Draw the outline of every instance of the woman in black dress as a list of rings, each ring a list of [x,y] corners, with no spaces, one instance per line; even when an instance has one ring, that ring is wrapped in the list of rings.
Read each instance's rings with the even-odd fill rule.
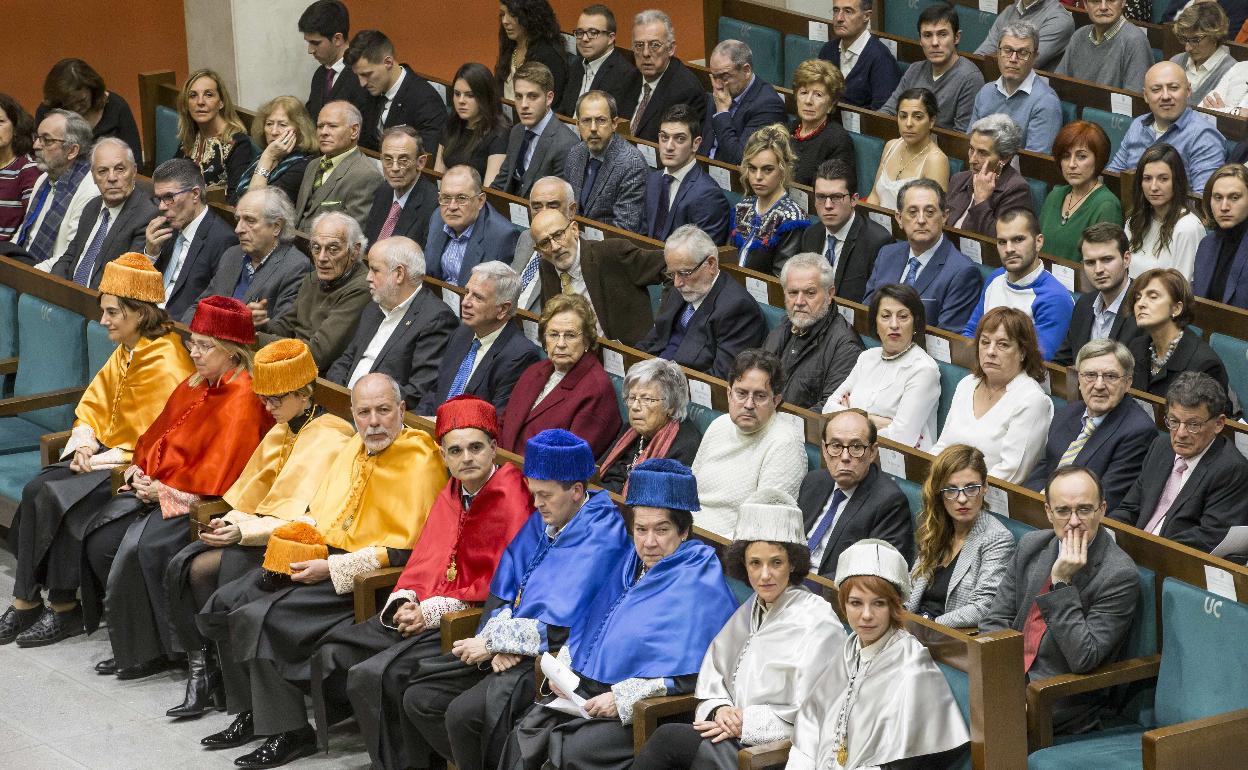
[[[469,165],[481,175],[485,187],[489,186],[503,163],[506,152],[509,124],[503,113],[495,79],[485,65],[470,61],[460,67],[452,81],[452,87],[448,99],[450,109],[437,151],[434,169],[440,173],[457,165]]]
[[[64,109],[79,113],[93,128],[93,139],[114,137],[126,142],[138,162],[142,162],[142,149],[139,131],[129,105],[119,94],[108,91],[101,76],[83,59],[67,58],[59,61],[49,71],[43,86],[43,100],[36,110],[35,125],[39,124],[51,109]]]
[[[184,83],[178,99],[178,131],[179,147],[174,157],[190,158],[199,166],[208,187],[225,187],[227,198],[235,191],[245,171],[256,158],[257,150],[237,113],[230,94],[219,75],[212,70],[202,69],[192,73]]]
[[[538,61],[549,68],[554,78],[554,105],[560,104],[567,79],[567,50],[553,9],[547,0],[502,0],[500,4],[499,55],[494,74],[505,98],[514,100],[514,72],[527,61]]]

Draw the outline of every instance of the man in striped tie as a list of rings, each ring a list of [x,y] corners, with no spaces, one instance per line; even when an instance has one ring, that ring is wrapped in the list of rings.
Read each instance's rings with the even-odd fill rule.
[[[1151,417],[1133,399],[1125,398],[1134,370],[1134,357],[1123,344],[1109,339],[1097,339],[1087,343],[1078,351],[1075,366],[1078,373],[1081,401],[1072,401],[1056,413],[1050,426],[1045,454],[1025,483],[1028,488],[1041,492],[1050,474],[1058,467],[1072,464],[1090,468],[1100,476],[1109,510],[1114,510],[1140,472],[1146,453],[1157,432]]]

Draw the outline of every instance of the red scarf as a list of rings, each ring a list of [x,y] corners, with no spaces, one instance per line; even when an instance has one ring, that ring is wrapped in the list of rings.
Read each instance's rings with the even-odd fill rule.
[[[649,444],[642,449],[635,461],[637,463],[653,458],[665,458],[679,430],[680,424],[676,420],[671,420],[655,433]],[[630,427],[612,447],[607,453],[597,472],[600,478],[613,465],[632,443],[640,438],[639,432],[634,428]],[[627,480],[622,490],[622,494],[627,494]]]

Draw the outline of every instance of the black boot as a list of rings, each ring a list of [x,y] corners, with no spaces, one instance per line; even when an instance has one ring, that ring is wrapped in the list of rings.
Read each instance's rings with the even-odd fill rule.
[[[197,651],[188,652],[189,670],[184,701],[166,712],[167,716],[175,718],[197,718],[212,708],[223,711],[225,704],[225,696],[221,672],[212,645],[209,643]]]

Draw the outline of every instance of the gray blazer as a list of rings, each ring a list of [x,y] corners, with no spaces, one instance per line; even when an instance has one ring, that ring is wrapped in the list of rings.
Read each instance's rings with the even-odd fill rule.
[[[650,169],[637,148],[619,135],[613,135],[603,153],[603,164],[596,176],[588,199],[578,212],[586,218],[610,224],[621,229],[638,233],[643,232],[646,177]],[[585,142],[579,142],[567,155],[563,176],[573,187],[574,197],[579,201],[590,155]]]
[[[307,164],[295,206],[298,229],[310,234],[312,222],[318,214],[333,211],[341,211],[362,223],[367,220],[375,191],[383,179],[376,163],[358,150],[338,162],[328,177],[319,188],[313,190],[313,184],[320,170],[319,159],[315,158]]]
[[[539,137],[530,162],[518,183],[514,176],[520,162],[519,153],[526,128],[520,122],[511,127],[505,159],[490,187],[527,198],[534,183],[544,176],[561,176],[564,168],[564,161],[568,153],[579,141],[579,136],[570,126],[561,122],[557,116],[552,115],[551,121]]]
[[[292,306],[302,281],[311,269],[311,263],[305,255],[291,244],[280,244],[262,265],[242,299],[246,303],[267,299],[267,313],[270,318],[278,318]],[[185,312],[180,320],[188,325],[193,318],[198,301],[210,296],[216,295],[228,297],[232,296],[243,270],[243,263],[250,258],[236,245],[227,250],[222,256],[217,270],[210,283]]]
[[[936,622],[952,627],[976,626],[991,606],[1015,548],[1015,541],[1009,530],[987,511],[983,511],[978,517],[955,560],[950,578],[944,613],[936,618]],[[931,577],[915,577],[910,595],[905,604],[907,610],[917,611]]]

